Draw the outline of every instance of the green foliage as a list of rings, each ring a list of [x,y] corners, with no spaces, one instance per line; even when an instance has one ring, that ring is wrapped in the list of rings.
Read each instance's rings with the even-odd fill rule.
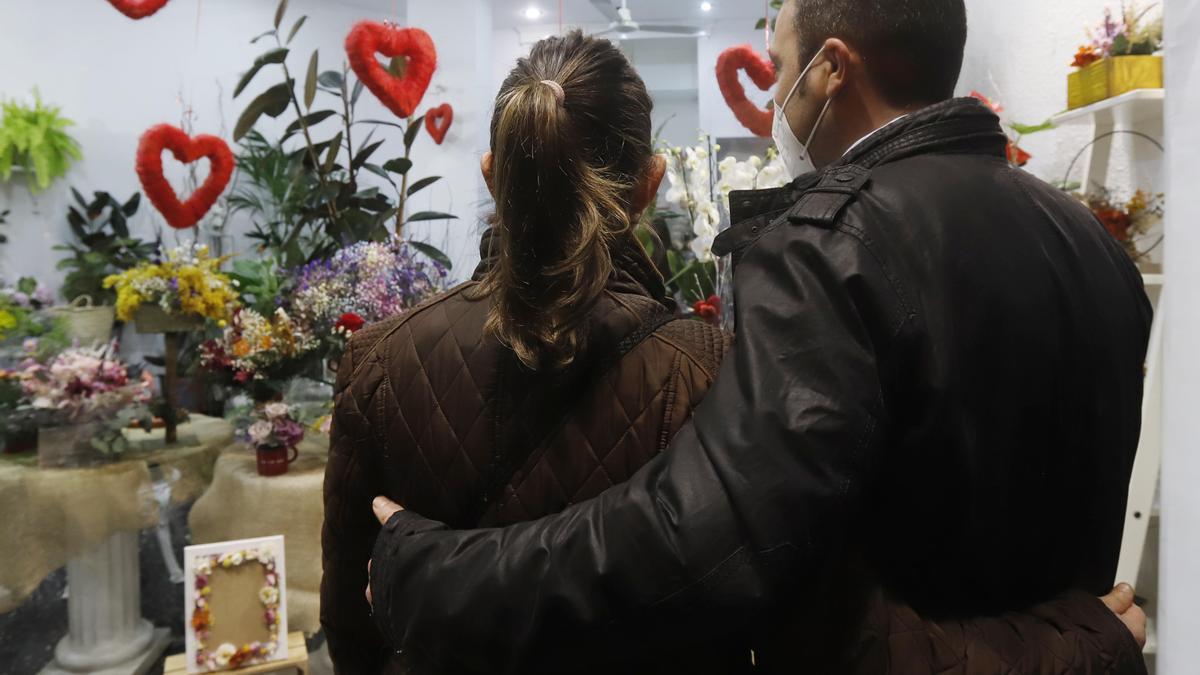
[[[253,39],[272,37],[277,46],[259,56],[239,80],[233,96],[238,97],[269,66],[278,65],[282,79],[248,102],[235,127],[234,138],[242,144],[238,162],[241,178],[229,202],[233,210],[249,213],[255,222],[251,237],[278,266],[289,269],[332,254],[336,250],[361,241],[381,241],[411,222],[455,219],[452,214],[423,211],[406,218],[406,200],[439,180],[437,176],[409,183],[412,147],[423,126],[423,118],[407,119],[403,123],[355,119],[356,106],[363,89],[361,81],[352,82],[349,68],[320,72],[319,52],[312,52],[299,88],[288,66],[289,44],[304,24],[305,16],[297,20],[282,40],[280,30],[287,13],[287,0],[281,1],[276,10],[274,28]],[[380,161],[374,158],[385,142],[374,134],[391,127],[404,131],[404,156]],[[294,117],[278,140],[268,139],[253,129],[262,116],[277,118],[290,111]],[[341,127],[321,141],[316,134],[328,120],[339,120]],[[375,187],[362,184],[363,171],[381,179],[387,186]],[[426,244],[418,249],[444,264],[445,254]],[[328,108],[313,110],[321,94],[334,99]],[[357,130],[369,126],[365,139],[355,144]]]
[[[35,91],[35,102],[33,107],[26,107],[14,101],[4,102],[0,108],[3,116],[0,120],[0,180],[9,181],[15,166],[31,174],[30,188],[34,192],[40,192],[48,188],[52,182],[66,173],[72,163],[82,157],[79,144],[64,130],[75,123],[61,116],[59,107],[44,105]]]
[[[135,193],[122,204],[107,192],[97,191],[90,202],[77,190],[71,189],[76,204],[69,207],[68,220],[74,239],[72,243],[54,247],[71,255],[58,263],[58,269],[68,270],[62,289],[63,297],[69,302],[86,295],[98,304],[114,304],[116,297],[112,290],[103,288],[103,280],[108,276],[136,266],[154,254],[157,246],[130,235],[127,220],[137,212],[140,205],[140,193]]]
[[[774,32],[776,27],[776,16],[767,16],[758,20],[755,27],[756,30],[762,30],[766,28],[769,22],[772,32]],[[770,9],[777,12],[782,8],[784,0],[771,0],[770,5]]]
[[[227,274],[237,283],[243,304],[264,316],[272,316],[277,306],[277,299],[281,295],[283,275],[276,261],[270,258],[255,260],[238,260],[234,262],[233,271]]]

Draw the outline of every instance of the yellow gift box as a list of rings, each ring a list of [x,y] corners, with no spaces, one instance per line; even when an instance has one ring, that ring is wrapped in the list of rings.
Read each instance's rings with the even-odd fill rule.
[[[1138,89],[1163,88],[1163,56],[1139,55],[1106,58],[1068,74],[1068,108],[1073,110]]]

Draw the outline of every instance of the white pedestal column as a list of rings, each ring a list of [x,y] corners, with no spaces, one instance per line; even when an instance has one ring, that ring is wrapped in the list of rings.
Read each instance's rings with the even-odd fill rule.
[[[43,674],[76,673],[95,673],[137,675],[146,672],[166,647],[168,630],[155,628],[140,614],[140,581],[137,532],[116,533],[96,548],[73,559],[67,564],[69,633],[56,646],[54,661]]]

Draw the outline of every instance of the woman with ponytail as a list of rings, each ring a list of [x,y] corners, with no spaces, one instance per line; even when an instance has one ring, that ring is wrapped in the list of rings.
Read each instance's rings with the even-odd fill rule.
[[[338,674],[488,672],[493,667],[483,654],[458,654],[454,667],[391,648],[364,595],[372,551],[380,526],[372,514],[372,500],[380,494],[454,529],[496,527],[549,515],[625,481],[667,445],[709,389],[730,340],[707,323],[676,319],[674,302],[633,232],[640,213],[655,199],[665,166],[652,148],[651,100],[641,79],[615,45],[576,33],[539,42],[506,79],[496,101],[491,130],[491,149],[481,167],[496,204],[490,230],[483,236],[482,263],[471,281],[394,320],[362,329],[352,339],[338,373],[332,445],[325,483],[324,566],[321,617]],[[1081,663],[1102,663],[1112,642],[1129,637],[1076,629],[1094,619],[1095,603],[1071,598],[1021,615],[972,624],[956,621],[947,626],[929,623],[879,595],[861,625],[861,653],[886,659],[891,645],[939,644],[962,647],[943,662],[982,665],[981,675],[1013,655],[1032,665],[1068,652]],[[554,673],[598,672],[732,675],[753,670],[754,627],[714,644],[664,644],[652,654],[608,654],[604,663],[567,657],[545,668]],[[478,615],[473,620],[486,627],[503,618]],[[444,609],[470,617],[470,607]]]

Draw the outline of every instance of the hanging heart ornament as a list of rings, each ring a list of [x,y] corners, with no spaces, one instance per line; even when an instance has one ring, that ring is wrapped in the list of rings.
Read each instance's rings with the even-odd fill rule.
[[[739,78],[739,72],[743,70],[749,75],[754,84],[764,91],[769,90],[776,82],[775,68],[771,61],[760,56],[748,44],[724,50],[718,59],[716,71],[719,87],[726,102],[740,123],[757,136],[768,137],[772,136],[773,112],[768,109],[762,109],[748,99],[744,88]]]
[[[233,153],[222,139],[209,135],[190,137],[180,129],[164,123],[148,129],[141,138],[137,153],[136,170],[147,197],[174,229],[185,229],[194,226],[208,213],[229,184],[235,165]],[[164,176],[162,154],[168,149],[178,161],[188,164],[206,158],[210,161],[210,172],[203,184],[185,201],[181,202],[173,188]]]
[[[362,21],[355,25],[347,36],[345,46],[351,67],[362,82],[388,109],[401,118],[409,118],[420,104],[428,88],[437,65],[437,51],[432,39],[424,30],[416,28],[402,28],[390,24],[368,21]],[[377,53],[387,58],[406,57],[407,65],[402,76],[394,75],[384,68],[377,58]]]
[[[132,19],[138,20],[152,15],[158,11],[167,4],[168,0],[108,0],[110,4],[123,14]]]
[[[427,131],[436,144],[441,145],[444,141],[447,134],[453,122],[454,116],[454,110],[450,104],[443,104],[433,108],[425,115],[425,125]]]

